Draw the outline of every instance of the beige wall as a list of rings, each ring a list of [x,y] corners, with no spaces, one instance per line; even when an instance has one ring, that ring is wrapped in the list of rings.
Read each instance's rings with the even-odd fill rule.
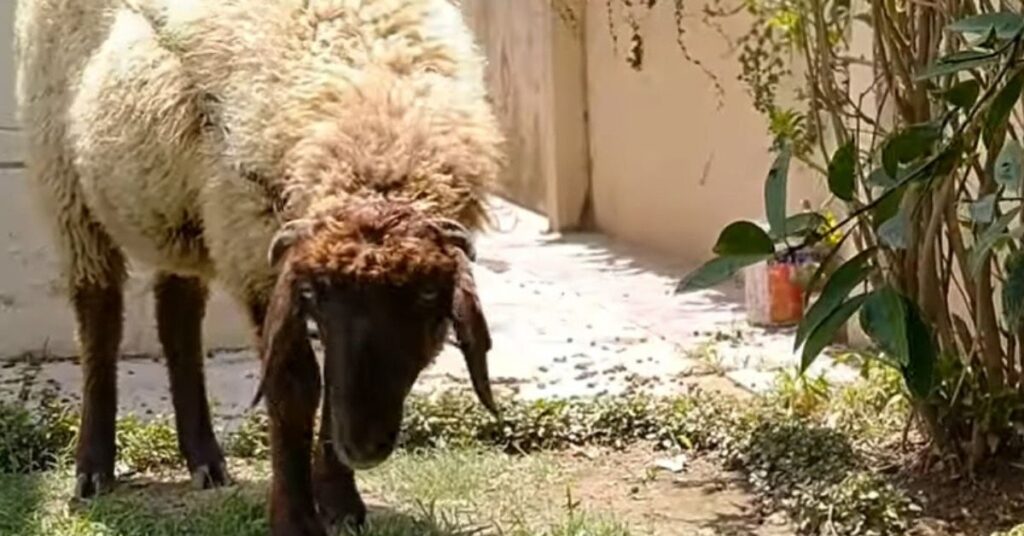
[[[24,174],[18,170],[0,171],[0,360],[32,352],[46,352],[59,356],[76,355],[73,316],[65,299],[46,223],[35,208]],[[124,353],[160,353],[157,341],[148,274],[136,271],[126,298],[126,327],[123,348]],[[250,343],[250,331],[235,305],[220,292],[215,291],[204,327],[208,348],[243,346]],[[13,0],[0,0],[0,128],[16,125],[13,92],[14,79],[12,61]],[[0,161],[21,160],[21,139],[19,133],[0,130]]]
[[[627,64],[621,47],[629,41],[624,20],[616,20],[620,49],[616,55],[609,32],[609,19],[603,0],[591,0],[587,21],[587,66],[594,209],[599,229],[617,237],[648,246],[689,261],[706,260],[719,230],[730,221],[741,218],[763,219],[763,182],[772,160],[764,119],[757,113],[736,77],[739,65],[724,39],[711,29],[702,26],[697,16],[687,20],[685,38],[691,54],[705,63],[717,75],[725,89],[724,105],[719,109],[713,85],[699,67],[686,62],[678,46],[671,2],[662,2],[641,22],[646,39],[644,68],[638,73]],[[823,200],[826,188],[798,170],[791,175],[789,200],[794,209],[805,196],[816,202]],[[724,25],[727,35],[740,36],[744,20],[733,20]],[[700,4],[686,4],[689,13],[700,13]]]
[[[612,1],[614,24],[619,33],[618,51],[612,44],[607,0],[462,0],[465,12],[488,59],[488,87],[508,137],[511,165],[502,180],[507,198],[548,215],[553,230],[572,230],[579,222],[588,201],[598,228],[608,234],[695,262],[706,258],[720,228],[737,218],[763,219],[763,181],[772,160],[764,118],[753,109],[752,101],[736,78],[739,63],[722,36],[693,17],[686,20],[686,41],[691,53],[717,75],[725,91],[722,106],[712,83],[700,68],[687,61],[678,47],[672,2],[661,2],[641,20],[646,65],[639,73],[626,64],[624,48],[629,41],[623,1]],[[816,204],[826,198],[825,186],[794,165],[789,198],[794,209],[804,197]],[[750,24],[737,16],[723,26],[728,35],[739,36]],[[689,13],[700,13],[701,5],[686,5]]]

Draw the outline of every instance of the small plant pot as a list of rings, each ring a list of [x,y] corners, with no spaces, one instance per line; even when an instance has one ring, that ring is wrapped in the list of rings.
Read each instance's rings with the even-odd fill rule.
[[[751,266],[745,272],[745,297],[748,321],[754,325],[764,327],[790,327],[799,323],[803,315],[804,290],[799,281],[799,270],[807,261],[801,259],[794,262],[772,260]]]

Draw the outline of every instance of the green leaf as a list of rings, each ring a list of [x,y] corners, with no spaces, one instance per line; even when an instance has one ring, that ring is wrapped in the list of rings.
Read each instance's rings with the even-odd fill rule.
[[[1008,122],[1013,108],[1019,99],[1024,88],[1024,71],[1018,71],[994,97],[986,115],[983,130],[983,138],[987,146],[991,146],[994,138],[998,133],[1004,130]]]
[[[924,320],[923,316],[917,306],[903,296],[903,307],[907,314],[906,321],[908,347],[909,352],[907,365],[902,369],[905,381],[910,392],[918,398],[924,398],[930,394],[933,384],[934,371],[938,355],[937,346],[933,331]]]
[[[1013,331],[1020,329],[1024,323],[1024,249],[1020,249],[1006,259],[1005,268],[1006,279],[1002,291],[1002,303],[1004,317],[1009,328]]]
[[[1024,28],[1024,17],[1018,14],[1010,12],[997,12],[993,13],[985,13],[968,17],[951,23],[948,27],[950,31],[969,34],[988,34],[993,31],[998,39],[1007,40],[1015,38]]]
[[[963,153],[964,143],[962,137],[956,137],[933,159],[931,159],[921,166],[921,175],[914,180],[923,179],[931,180],[935,178],[947,176],[955,170],[961,161],[961,157]]]
[[[994,167],[994,177],[997,183],[1007,189],[1019,189],[1021,182],[1021,178],[1024,173],[1024,150],[1017,141],[1008,139],[1004,144],[1000,152],[997,156]]]
[[[798,236],[804,236],[824,226],[827,222],[825,217],[815,212],[804,212],[788,217],[785,223],[785,231],[783,235],[778,235],[773,232],[770,237],[775,240],[779,240],[785,237]]]
[[[860,314],[861,325],[865,332],[891,360],[901,366],[906,366],[909,362],[909,343],[906,323],[907,317],[906,304],[901,294],[890,285],[886,285],[870,293]]]
[[[848,202],[854,200],[856,161],[856,150],[852,141],[837,149],[828,165],[828,182],[830,190],[837,198]]]
[[[982,224],[987,224],[993,221],[997,195],[993,193],[985,196],[971,204],[969,208],[970,216],[971,220],[975,223]]]
[[[734,256],[720,257],[713,259],[687,275],[679,282],[675,290],[677,294],[687,293],[711,288],[726,281],[732,277],[740,270],[746,267],[768,259],[772,255],[740,255]]]
[[[791,156],[791,150],[787,144],[780,152],[773,164],[766,179],[764,193],[766,214],[772,234],[785,233],[788,174]]]
[[[713,249],[713,253],[720,256],[753,255],[770,254],[774,253],[774,243],[768,234],[757,224],[747,221],[737,221],[727,226],[721,233]]]
[[[847,321],[859,309],[866,299],[867,294],[861,294],[845,302],[833,311],[813,329],[807,338],[803,350],[801,360],[801,373],[806,371],[820,354],[822,350],[833,341],[837,332]]]
[[[872,221],[873,225],[876,229],[896,215],[899,211],[908,186],[909,185],[903,185],[885,191],[881,194],[879,202],[872,211]]]
[[[943,93],[943,97],[952,105],[959,108],[968,109],[972,107],[976,101],[980,93],[980,83],[974,79],[959,82]]]
[[[975,39],[972,40],[968,39],[967,46],[966,48],[975,49],[982,49],[993,50],[1000,44],[1000,40],[994,28],[986,34],[980,35]]]
[[[909,390],[915,397],[924,397],[930,393],[937,359],[937,347],[932,330],[924,320],[917,306],[889,284],[873,292],[863,305],[860,316],[862,328],[886,355],[885,363],[898,368],[902,373]]]
[[[918,81],[922,81],[943,76],[957,73],[962,71],[985,66],[996,62],[999,58],[999,54],[995,52],[985,52],[970,50],[957,52],[941,58],[936,62],[914,77]]]
[[[854,233],[843,233],[837,244],[834,245],[825,257],[820,263],[805,287],[809,289],[814,289],[818,287],[818,283],[825,274],[836,259],[845,243]],[[806,308],[810,298],[810,292],[804,293],[804,307]]]
[[[978,239],[971,251],[968,257],[969,265],[971,272],[974,276],[979,275],[983,268],[991,250],[999,243],[1009,238],[1005,233],[1006,230],[1021,210],[1022,206],[1017,206],[1006,213],[984,231]]]
[[[899,173],[899,166],[913,161],[928,153],[932,148],[934,144],[941,136],[941,130],[936,124],[921,124],[911,126],[889,138],[883,148],[882,155],[883,167],[890,177],[897,177]]]
[[[798,349],[805,341],[808,335],[826,318],[839,307],[854,289],[865,280],[869,273],[870,262],[876,250],[870,248],[852,258],[837,269],[825,284],[819,297],[807,311],[797,328],[794,345],[794,350]]]

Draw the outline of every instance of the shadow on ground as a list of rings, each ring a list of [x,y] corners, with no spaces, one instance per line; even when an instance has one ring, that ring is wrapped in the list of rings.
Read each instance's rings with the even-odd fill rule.
[[[84,534],[115,534],[121,536],[254,536],[267,534],[265,493],[268,483],[262,479],[240,481],[228,488],[201,492],[193,490],[186,481],[166,482],[150,476],[121,479],[113,492],[98,500],[82,503],[69,500],[70,489],[64,479],[48,472],[28,475],[0,475],[0,536],[65,536]],[[372,504],[367,529],[359,534],[365,536],[467,536],[478,531],[473,527],[456,525],[449,520],[430,519],[430,512],[414,515],[397,511],[384,505]],[[333,534],[348,535],[354,532],[338,529]]]
[[[46,497],[42,479],[34,475],[16,475],[0,474],[0,503],[0,535],[24,535],[38,533],[39,513],[43,508]]]

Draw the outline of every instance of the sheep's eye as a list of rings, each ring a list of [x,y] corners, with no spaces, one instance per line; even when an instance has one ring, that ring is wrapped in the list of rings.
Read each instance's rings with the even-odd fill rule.
[[[436,302],[439,296],[439,291],[435,288],[427,288],[419,292],[418,297],[421,302],[427,304]]]
[[[300,295],[301,299],[305,304],[312,305],[316,303],[316,295],[315,291],[311,285],[304,285],[300,290]]]

